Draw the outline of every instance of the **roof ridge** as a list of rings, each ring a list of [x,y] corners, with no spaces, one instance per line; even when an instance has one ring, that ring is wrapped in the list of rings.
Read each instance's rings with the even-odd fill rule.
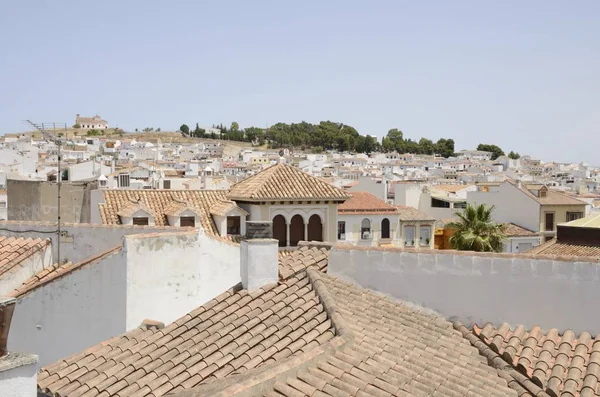
[[[452,324],[454,328],[462,334],[463,338],[467,340],[470,344],[476,348],[483,357],[487,358],[488,364],[498,371],[498,375],[507,381],[509,387],[518,386],[537,397],[551,397],[546,391],[538,386],[528,377],[519,372],[509,363],[502,357],[483,342],[460,321],[454,321]],[[511,383],[515,383],[518,385],[511,386]]]

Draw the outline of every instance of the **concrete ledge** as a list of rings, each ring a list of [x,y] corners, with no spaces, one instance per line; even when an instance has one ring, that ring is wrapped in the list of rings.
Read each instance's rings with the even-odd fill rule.
[[[34,364],[39,361],[39,356],[31,354],[15,353],[8,353],[8,354],[0,358],[0,372],[8,371],[8,370],[23,366]]]

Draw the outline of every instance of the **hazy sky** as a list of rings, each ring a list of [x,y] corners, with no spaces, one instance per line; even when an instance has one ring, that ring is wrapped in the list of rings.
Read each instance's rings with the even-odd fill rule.
[[[98,113],[112,124],[130,130],[149,126],[175,130],[181,123],[206,125],[236,121],[242,126],[264,126],[279,122],[334,120],[356,127],[361,133],[382,136],[391,128],[400,128],[408,138],[455,138],[456,149],[473,148],[480,142],[497,144],[507,151],[514,150],[547,160],[600,162],[600,0],[578,1],[523,0],[471,1],[349,1],[310,0],[294,1],[152,1],[60,1],[6,1],[0,5],[0,133],[24,130],[21,120],[74,122],[75,114],[92,115]]]

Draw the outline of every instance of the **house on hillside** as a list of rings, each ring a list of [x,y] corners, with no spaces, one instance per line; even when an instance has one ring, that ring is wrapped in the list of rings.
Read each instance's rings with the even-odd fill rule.
[[[479,184],[477,191],[467,192],[467,202],[471,204],[484,204],[495,207],[493,215],[496,222],[503,223],[514,223],[524,228],[542,235],[544,241],[548,241],[556,236],[557,224],[572,221],[584,217],[587,203],[572,197],[562,192],[552,190],[541,184],[529,184],[511,181],[506,181],[500,184]]]
[[[108,121],[104,120],[97,114],[92,117],[82,117],[79,113],[76,116],[75,124],[80,126],[80,128],[85,129],[108,129]]]

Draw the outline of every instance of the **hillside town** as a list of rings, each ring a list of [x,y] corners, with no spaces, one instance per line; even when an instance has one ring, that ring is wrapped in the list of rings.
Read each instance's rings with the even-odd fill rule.
[[[589,164],[548,162],[528,156],[495,157],[491,151],[465,149],[448,156],[387,151],[366,153],[312,150],[190,137],[183,133],[56,136],[40,127],[42,136],[26,133],[1,138],[0,305],[0,395],[19,396],[293,396],[474,395],[491,396],[594,396],[598,391],[600,363],[600,323],[593,313],[600,295],[600,169]],[[497,230],[501,237],[475,236],[489,246],[463,245],[483,223]],[[95,119],[76,116],[90,132]],[[471,216],[478,217],[475,226],[464,226]]]

